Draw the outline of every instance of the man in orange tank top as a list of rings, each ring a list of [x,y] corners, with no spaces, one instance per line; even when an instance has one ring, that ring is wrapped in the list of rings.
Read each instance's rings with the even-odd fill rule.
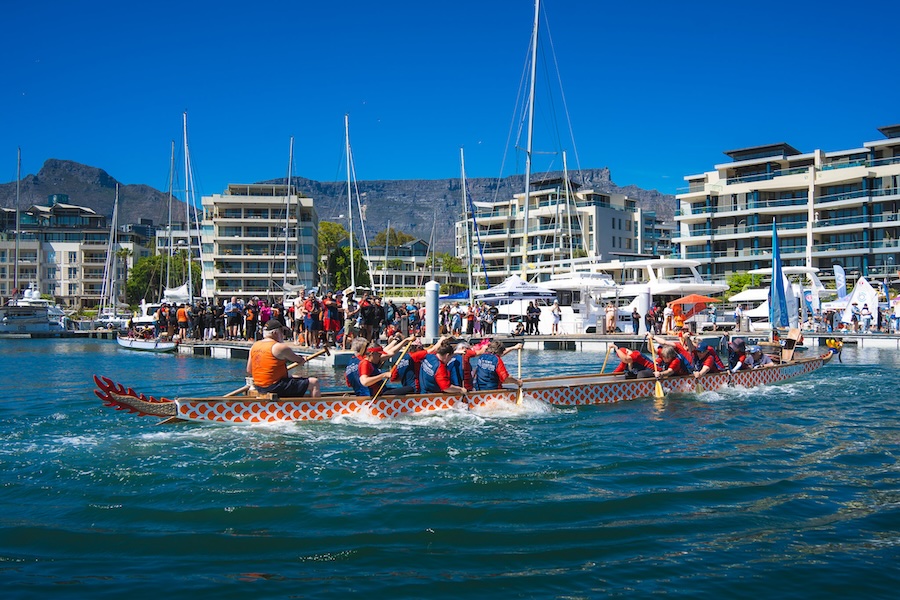
[[[250,350],[246,369],[248,375],[252,377],[257,390],[264,393],[273,393],[283,398],[294,398],[304,396],[308,390],[310,397],[320,397],[320,386],[317,378],[291,377],[286,366],[286,361],[294,361],[301,365],[307,361],[304,357],[295,353],[288,344],[284,343],[284,326],[278,319],[270,319],[264,327],[263,339],[254,343]]]

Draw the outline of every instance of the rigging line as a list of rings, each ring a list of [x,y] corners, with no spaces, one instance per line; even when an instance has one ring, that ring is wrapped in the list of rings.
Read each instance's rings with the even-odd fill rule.
[[[365,260],[368,273],[370,280],[370,285],[373,285],[373,276],[365,223],[359,189],[358,181],[358,177],[356,172],[355,163],[352,159],[352,151],[350,163],[353,187],[355,192],[357,206],[360,222],[360,229],[362,233],[363,242],[365,250]]]
[[[474,203],[472,196],[469,190],[468,179],[465,179],[465,192],[470,213],[472,216],[472,225],[475,233],[480,255],[482,269],[484,273],[485,281],[485,288],[490,287],[488,270],[486,261],[484,257],[483,244],[480,237],[480,233],[476,219]],[[473,294],[473,290],[470,289],[470,299],[474,298]]]
[[[494,191],[492,202],[497,201],[507,157],[510,148],[517,119],[517,113],[521,110],[519,118],[519,129],[516,135],[517,140],[521,138],[522,123],[524,122],[525,108],[527,105],[524,100],[526,96],[525,91],[530,62],[530,44],[527,51],[518,89],[514,104],[504,151],[501,162],[500,170],[494,186]]]
[[[568,109],[556,53],[549,24],[549,20],[545,10],[544,14],[545,28],[550,48],[550,52],[557,77],[559,89],[567,124],[569,131],[569,136],[572,141],[573,151],[576,162],[576,168],[582,177],[582,183],[584,183],[584,177],[575,140],[573,127]]]

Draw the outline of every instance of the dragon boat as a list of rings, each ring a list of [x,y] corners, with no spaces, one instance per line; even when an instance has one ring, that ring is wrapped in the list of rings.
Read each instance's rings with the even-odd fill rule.
[[[623,379],[621,374],[601,374],[546,377],[524,380],[521,390],[515,388],[462,394],[416,394],[400,396],[363,397],[340,393],[327,393],[317,398],[281,398],[271,395],[251,395],[169,399],[144,395],[104,377],[94,376],[96,387],[95,394],[108,406],[140,415],[161,417],[164,423],[188,421],[233,424],[256,424],[314,420],[330,420],[339,416],[361,415],[382,419],[427,412],[487,408],[497,403],[511,408],[524,400],[541,402],[557,406],[573,406],[599,404],[654,397],[656,379]],[[728,373],[708,374],[697,380],[692,376],[669,378],[661,380],[666,393],[695,393],[736,386],[749,388],[781,382],[813,372],[828,363],[833,354],[829,352],[820,356],[798,359],[771,367]]]

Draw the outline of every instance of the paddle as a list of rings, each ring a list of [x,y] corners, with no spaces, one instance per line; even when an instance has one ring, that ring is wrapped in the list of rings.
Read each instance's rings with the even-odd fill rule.
[[[330,352],[327,343],[322,349],[306,357],[305,362],[324,354],[330,356]],[[246,392],[250,389],[250,385],[247,384],[223,396],[224,397],[232,397]],[[300,365],[300,363],[295,362],[287,365],[287,370],[289,371]]]
[[[665,393],[661,384],[658,378],[659,372],[656,357],[656,353],[653,344],[652,336],[648,336],[648,345],[652,356],[654,371],[656,378],[654,393],[655,398],[659,399],[665,397]]]
[[[371,398],[370,403],[378,399],[382,393],[386,386],[387,382],[390,378],[388,377],[383,380],[381,386],[375,395]],[[410,349],[415,341],[415,338],[408,343],[406,347],[394,363],[395,365],[401,361]]]
[[[609,346],[608,346],[601,370],[600,374],[603,374],[608,361],[610,355],[612,351],[615,346],[611,345]]]
[[[521,381],[522,379],[521,373],[522,359],[522,348],[520,347],[517,352],[518,356],[518,370],[517,375],[520,382],[518,389],[516,405],[521,405],[523,402],[523,394]]]

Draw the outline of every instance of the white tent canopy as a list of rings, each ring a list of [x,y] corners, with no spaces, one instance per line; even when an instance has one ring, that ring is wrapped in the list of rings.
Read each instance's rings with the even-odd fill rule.
[[[496,304],[517,301],[547,300],[552,301],[557,297],[554,290],[526,282],[516,275],[512,275],[501,283],[488,289],[474,292],[474,299],[490,304]]]

